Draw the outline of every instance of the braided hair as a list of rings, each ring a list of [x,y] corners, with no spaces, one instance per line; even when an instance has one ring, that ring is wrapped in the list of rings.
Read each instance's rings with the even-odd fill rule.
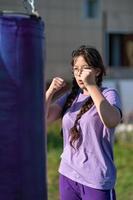
[[[75,61],[75,59],[79,56],[83,56],[83,57],[88,64],[89,65],[96,69],[97,68],[101,69],[100,70],[100,74],[96,77],[96,82],[97,86],[101,87],[102,83],[103,75],[105,75],[106,74],[104,65],[101,57],[99,53],[95,48],[88,46],[82,45],[84,46],[81,46],[77,49],[72,52],[72,59],[71,64],[73,68]],[[82,106],[79,112],[76,117],[76,119],[73,126],[70,130],[70,135],[69,133],[70,140],[70,144],[75,150],[75,142],[78,141],[81,136],[80,130],[78,129],[78,125],[79,121],[83,114],[87,112],[94,104],[94,103],[91,97],[82,105]],[[75,77],[73,77],[72,88],[70,93],[67,98],[62,111],[62,118],[68,108],[70,108],[73,102],[78,94],[79,90],[79,87],[76,81]],[[79,142],[78,142],[76,146],[77,150],[80,147]]]
[[[62,111],[62,118],[64,114],[69,107],[71,107],[71,106],[77,95],[79,90],[79,87],[77,83],[75,78],[73,78],[72,84],[72,88],[70,93],[67,98]]]

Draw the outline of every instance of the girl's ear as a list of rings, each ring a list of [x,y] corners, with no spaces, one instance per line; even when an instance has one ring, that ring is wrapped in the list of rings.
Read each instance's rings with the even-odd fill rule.
[[[102,69],[98,68],[96,70],[96,76],[99,76],[101,72],[101,70]]]

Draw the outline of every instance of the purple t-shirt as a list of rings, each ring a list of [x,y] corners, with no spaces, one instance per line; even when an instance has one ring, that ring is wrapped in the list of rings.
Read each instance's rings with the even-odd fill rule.
[[[87,186],[98,189],[111,189],[114,187],[116,179],[116,169],[113,160],[113,152],[114,128],[107,128],[102,122],[94,104],[86,113],[84,113],[79,121],[80,132],[82,140],[82,142],[78,150],[75,151],[70,145],[69,140],[70,142],[69,134],[71,127],[73,127],[77,114],[79,110],[84,103],[89,97],[80,92],[79,92],[71,107],[67,110],[63,117],[62,122],[63,137],[64,145],[63,152],[61,156],[61,161],[59,169],[59,172],[63,175],[75,181]],[[105,97],[111,104],[117,107],[121,110],[121,104],[119,96],[115,89],[108,88],[104,88],[102,93]],[[65,94],[55,102],[62,107],[66,100],[67,94]]]

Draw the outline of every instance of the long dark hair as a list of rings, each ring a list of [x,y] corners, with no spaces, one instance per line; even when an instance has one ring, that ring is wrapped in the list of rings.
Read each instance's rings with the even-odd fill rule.
[[[94,48],[89,46],[84,45],[82,46],[72,52],[72,57],[71,64],[73,68],[75,61],[75,59],[79,56],[83,56],[83,57],[88,64],[90,66],[91,66],[96,69],[97,68],[101,69],[100,70],[100,74],[96,77],[96,82],[97,86],[101,87],[103,78],[104,75],[106,74],[104,65],[101,57],[98,51]],[[82,106],[79,112],[76,117],[76,119],[74,123],[74,125],[70,130],[70,145],[75,149],[74,144],[81,136],[79,129],[77,128],[79,119],[81,118],[83,114],[89,110],[94,104],[94,103],[91,97],[82,105]],[[75,77],[73,77],[72,88],[70,93],[68,96],[62,111],[62,116],[63,116],[68,108],[70,108],[73,102],[78,94],[79,90],[79,87],[76,81]],[[79,147],[78,142],[76,148],[78,149]]]

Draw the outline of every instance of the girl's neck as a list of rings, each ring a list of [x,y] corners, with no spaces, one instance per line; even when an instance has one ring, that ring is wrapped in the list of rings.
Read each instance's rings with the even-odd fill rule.
[[[85,96],[89,96],[89,94],[87,90],[81,89],[80,88],[80,92]]]
[[[89,96],[89,92],[87,90],[83,90],[83,94],[86,96]]]
[[[89,92],[85,89],[81,89],[81,93],[86,96],[89,96]],[[99,87],[100,90],[102,91],[104,88],[103,87]]]

